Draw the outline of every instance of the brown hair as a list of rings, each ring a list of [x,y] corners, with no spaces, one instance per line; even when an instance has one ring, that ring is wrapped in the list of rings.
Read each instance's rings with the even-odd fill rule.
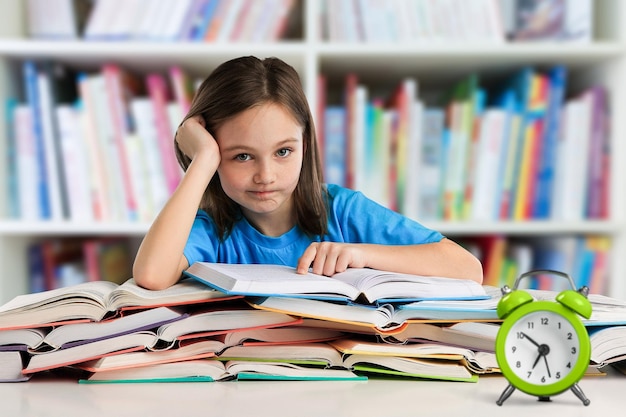
[[[185,119],[199,115],[204,118],[207,130],[215,137],[215,132],[223,123],[244,111],[256,106],[269,103],[279,104],[289,112],[303,129],[303,163],[298,183],[294,191],[294,200],[297,224],[306,234],[323,236],[327,231],[327,197],[323,184],[323,178],[313,118],[299,77],[294,68],[278,58],[267,58],[263,60],[251,56],[238,58],[222,63],[202,82],[195,95]],[[214,219],[220,238],[225,238],[241,215],[240,207],[224,193],[217,172],[211,180],[204,194],[200,207]],[[176,156],[181,167],[186,170],[191,161],[175,143]]]

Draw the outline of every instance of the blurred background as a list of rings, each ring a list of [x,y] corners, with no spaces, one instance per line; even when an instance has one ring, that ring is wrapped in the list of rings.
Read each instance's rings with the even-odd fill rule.
[[[483,262],[486,284],[501,286],[532,267],[567,271],[578,285],[588,285],[592,291],[626,299],[626,230],[624,211],[624,127],[618,116],[626,103],[622,1],[613,0],[0,0],[0,156],[0,303],[18,294],[103,279],[121,282],[130,277],[135,248],[182,175],[173,153],[173,133],[186,113],[197,85],[221,62],[241,55],[278,56],[298,70],[314,115],[326,181],[357,189],[375,200],[449,236],[475,253]],[[564,283],[540,276],[530,286],[545,289],[560,289]]]

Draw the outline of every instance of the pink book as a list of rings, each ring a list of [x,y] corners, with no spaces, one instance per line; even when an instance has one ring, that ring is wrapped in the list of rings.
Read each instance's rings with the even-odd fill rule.
[[[186,115],[189,110],[193,93],[192,83],[187,73],[179,66],[172,66],[169,70],[169,75],[173,91],[174,98],[179,105],[183,115]]]
[[[141,88],[139,82],[115,64],[105,64],[102,69],[107,89],[107,101],[110,109],[113,122],[113,131],[115,144],[124,187],[124,194],[129,220],[136,220],[138,215],[136,196],[136,190],[134,190],[129,167],[127,163],[128,159],[126,152],[126,148],[125,141],[130,134],[128,101],[134,96],[140,94]]]
[[[174,147],[174,138],[171,133],[169,120],[167,110],[167,104],[169,97],[165,78],[162,75],[153,73],[148,75],[146,79],[148,94],[154,106],[156,126],[158,137],[158,147],[161,155],[166,182],[169,194],[172,194],[178,185],[181,177],[180,170],[176,159]]]

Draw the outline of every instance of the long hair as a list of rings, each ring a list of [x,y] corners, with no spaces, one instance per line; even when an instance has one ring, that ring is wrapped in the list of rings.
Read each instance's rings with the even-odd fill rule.
[[[256,106],[272,103],[280,105],[287,110],[303,129],[303,162],[298,183],[294,191],[294,202],[296,213],[296,223],[306,234],[323,236],[328,231],[327,194],[323,186],[323,178],[313,118],[299,77],[295,69],[280,59],[272,57],[261,60],[255,57],[250,56],[233,59],[221,64],[204,80],[197,90],[185,119],[199,115],[204,118],[206,128],[215,138],[217,129],[225,122],[244,111]],[[200,207],[208,213],[215,221],[220,239],[225,238],[230,232],[235,222],[240,219],[241,213],[238,204],[228,197],[223,190],[217,172],[211,180],[204,194]],[[191,161],[180,149],[175,141],[176,157],[183,170],[187,169]]]

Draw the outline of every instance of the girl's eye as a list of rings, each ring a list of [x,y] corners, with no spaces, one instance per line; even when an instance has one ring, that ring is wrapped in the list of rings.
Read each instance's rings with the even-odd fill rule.
[[[293,150],[286,148],[284,148],[277,151],[277,155],[280,157],[285,157],[289,155],[292,151]]]
[[[248,154],[239,154],[235,156],[235,159],[238,161],[248,161],[250,159],[250,155]]]

